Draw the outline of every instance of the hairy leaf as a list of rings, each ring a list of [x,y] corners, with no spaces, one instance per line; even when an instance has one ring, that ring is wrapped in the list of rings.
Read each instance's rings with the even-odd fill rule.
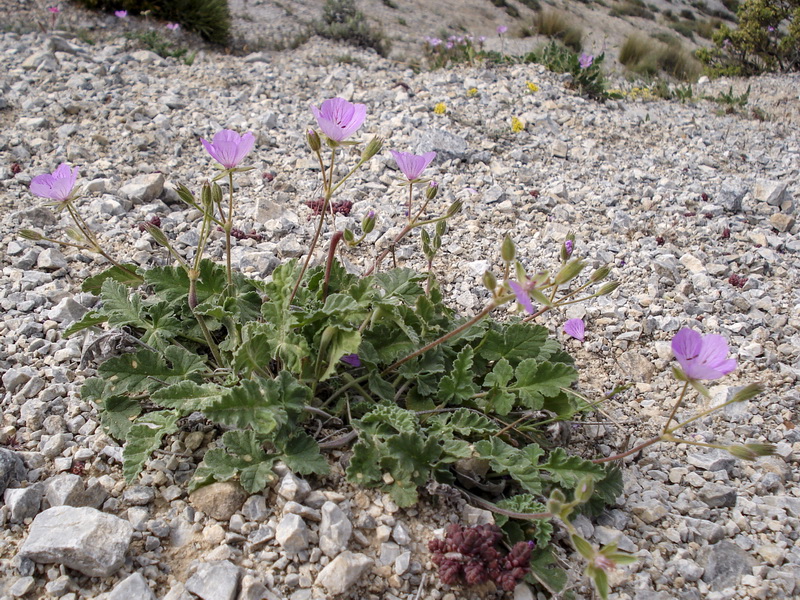
[[[159,389],[151,394],[151,400],[156,404],[164,408],[177,409],[182,415],[197,411],[202,411],[212,404],[221,400],[224,389],[214,384],[198,384],[192,381],[183,381],[167,387]]]
[[[589,477],[594,481],[602,479],[605,475],[604,469],[599,465],[575,455],[568,455],[566,451],[562,448],[556,448],[551,453],[546,462],[540,465],[542,469],[548,471],[554,480],[561,485],[570,488],[574,488],[582,477]]]
[[[283,448],[283,454],[282,459],[293,472],[305,475],[308,474],[325,474],[330,470],[327,462],[320,452],[317,442],[310,436],[303,431],[296,431],[289,439]]]
[[[206,367],[201,357],[176,346],[171,346],[162,354],[145,349],[129,354],[125,354],[109,359],[99,367],[98,373],[106,379],[105,393],[117,393],[151,391],[191,377]]]
[[[504,359],[515,366],[525,359],[531,359],[541,361],[547,360],[553,353],[559,349],[557,342],[549,338],[549,333],[547,329],[541,326],[521,323],[515,323],[505,327],[502,331],[494,330],[488,331],[478,350],[479,354],[488,361],[496,361]]]
[[[566,588],[568,581],[568,575],[564,569],[558,567],[551,546],[536,548],[538,549],[533,553],[530,565],[531,570],[530,575],[548,591],[552,594],[559,594]]]
[[[361,435],[359,440],[353,447],[353,454],[346,470],[347,480],[366,487],[374,487],[383,483],[383,473],[380,467],[381,451],[375,441],[369,436]]]
[[[318,358],[318,370],[317,377],[319,381],[324,381],[334,374],[340,359],[346,355],[357,353],[361,340],[361,335],[359,331],[330,325],[325,330],[323,337],[327,338],[325,346],[320,348]]]
[[[274,408],[267,403],[263,387],[253,380],[245,380],[221,396],[220,400],[205,408],[203,412],[210,420],[241,429],[251,427],[257,432],[263,434],[269,434],[278,427]]]
[[[81,286],[82,291],[98,295],[104,282],[109,279],[116,281],[130,287],[134,287],[138,285],[142,282],[142,278],[138,276],[134,276],[131,272],[136,273],[140,267],[130,263],[123,263],[119,266],[115,265],[98,274],[91,276],[84,281]]]
[[[126,443],[123,450],[123,475],[128,483],[133,482],[143,468],[153,451],[160,447],[162,439],[166,435],[174,433],[177,429],[178,413],[166,410],[149,413],[138,418],[128,431]]]
[[[545,398],[555,396],[561,393],[561,388],[570,386],[577,378],[577,372],[572,366],[560,363],[540,363],[533,359],[526,359],[519,364],[515,372],[516,380],[510,389],[514,390],[519,394],[521,403],[531,410],[541,410]]]
[[[458,355],[457,359],[454,361],[452,370],[450,375],[447,375],[441,379],[438,392],[438,397],[445,405],[456,404],[460,404],[469,399],[477,392],[478,388],[473,382],[473,374],[472,369],[474,352],[471,346],[465,346]]]
[[[354,421],[354,425],[359,429],[373,435],[391,435],[395,433],[408,433],[412,434],[418,431],[418,419],[414,412],[401,408],[394,404],[385,403],[377,406],[371,411],[359,420]]]
[[[83,315],[83,317],[69,326],[64,332],[64,337],[69,337],[74,334],[79,332],[102,324],[107,322],[107,316],[101,312],[97,311],[89,311]]]
[[[530,444],[523,450],[516,449],[496,437],[492,437],[488,440],[480,441],[475,444],[475,450],[481,458],[489,460],[492,470],[500,474],[508,474],[527,491],[533,494],[538,494],[542,493],[543,483],[538,465],[538,461],[543,452],[537,444]]]
[[[507,524],[512,523],[518,527],[523,539],[532,539],[536,541],[538,547],[543,547],[549,544],[553,531],[552,519],[544,518],[523,521],[512,519],[505,515],[497,513],[494,518],[497,525],[504,528]],[[519,494],[498,502],[496,506],[515,512],[532,514],[548,512],[546,506],[540,502],[531,494]],[[512,537],[512,541],[516,542],[521,540]]]
[[[102,402],[103,409],[100,413],[101,424],[112,437],[119,441],[125,440],[133,423],[133,420],[140,415],[142,410],[139,401],[123,395],[114,395],[105,398]]]
[[[423,293],[419,283],[427,277],[407,268],[396,268],[385,272],[379,273],[374,276],[375,281],[379,287],[383,289],[382,302],[392,301],[398,303],[403,302],[413,304],[418,296]]]

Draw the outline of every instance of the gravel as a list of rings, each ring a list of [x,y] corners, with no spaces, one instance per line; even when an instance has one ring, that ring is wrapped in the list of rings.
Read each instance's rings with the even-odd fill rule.
[[[262,237],[237,242],[232,259],[249,276],[266,277],[283,257],[301,255],[312,234],[304,201],[318,194],[318,172],[301,133],[313,123],[308,107],[336,94],[368,105],[368,117],[359,137],[385,136],[387,149],[440,152],[427,173],[441,183],[437,212],[459,198],[466,204],[445,235],[435,266],[446,298],[464,315],[479,311],[487,297],[480,280],[485,266],[498,267],[501,235],[509,233],[529,271],[553,267],[566,232],[575,232],[577,252],[593,267],[608,263],[621,287],[612,294],[541,318],[578,360],[581,393],[597,400],[624,382],[634,386],[606,401],[591,422],[570,429],[575,448],[611,456],[657,432],[680,387],[671,375],[670,339],[681,326],[726,336],[740,368],[709,387],[714,399],[725,400],[746,382],[763,381],[767,391],[750,402],[697,421],[686,435],[701,443],[768,442],[778,445],[778,455],[747,464],[697,447],[656,445],[623,460],[624,497],[595,521],[580,524],[595,544],[616,541],[641,560],[610,575],[615,600],[654,598],[776,598],[800,594],[800,497],[796,419],[800,365],[800,241],[796,219],[800,166],[798,75],[697,85],[697,95],[752,85],[750,105],[729,115],[713,102],[586,101],[565,88],[561,78],[535,65],[416,72],[372,54],[315,39],[293,51],[237,58],[200,49],[193,65],[143,52],[120,36],[92,45],[37,33],[0,33],[0,97],[7,106],[0,111],[0,354],[2,418],[0,429],[0,480],[7,488],[0,516],[0,598],[53,596],[72,599],[115,598],[130,584],[143,599],[150,588],[158,598],[324,598],[339,592],[350,598],[478,598],[439,583],[425,546],[449,521],[486,522],[486,512],[446,500],[401,510],[385,495],[344,484],[339,451],[330,452],[334,474],[310,481],[284,470],[272,488],[250,497],[226,488],[226,505],[198,507],[185,486],[212,435],[200,422],[170,439],[133,487],[122,481],[120,448],[101,428],[96,407],[80,399],[80,386],[93,372],[93,362],[80,364],[92,334],[64,338],[62,328],[90,310],[96,299],[79,291],[81,281],[104,266],[95,256],[19,237],[18,228],[35,228],[57,237],[69,222],[28,193],[30,179],[67,161],[80,167],[85,194],[79,205],[111,254],[146,266],[170,260],[137,224],[157,216],[180,252],[189,253],[196,237],[195,214],[181,206],[173,189],[181,182],[196,190],[213,170],[198,140],[224,127],[253,131],[257,140],[250,171],[236,176],[241,228]],[[353,201],[353,212],[337,223],[353,226],[372,208],[379,223],[368,240],[380,247],[403,222],[404,199],[395,187],[396,167],[386,151],[356,175],[340,198]],[[37,531],[40,518],[80,510],[86,523],[111,519],[120,539],[107,560],[92,564],[96,543],[76,535],[68,552]],[[559,332],[567,318],[586,319],[583,344]],[[402,265],[425,267],[414,241],[397,251]],[[369,250],[358,250],[347,258],[357,267],[369,260]],[[527,123],[524,132],[511,133],[512,115]],[[774,120],[757,120],[749,107],[758,107]],[[222,239],[215,239],[210,250],[221,260]],[[432,111],[442,101],[448,109],[443,116]]]

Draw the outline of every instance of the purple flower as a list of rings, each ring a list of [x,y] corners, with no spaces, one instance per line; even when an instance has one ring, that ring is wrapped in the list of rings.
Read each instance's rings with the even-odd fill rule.
[[[496,30],[498,35],[502,35],[508,31],[508,27],[504,25],[499,25]]]
[[[774,32],[775,30],[776,29],[772,26],[768,26],[767,28],[768,32]]]
[[[728,349],[727,341],[721,336],[711,334],[703,336],[691,329],[685,328],[679,331],[672,340],[672,349],[675,356],[686,376],[691,379],[716,380],[736,369],[737,364],[735,359],[727,359]]]
[[[361,367],[362,364],[358,355],[356,354],[349,354],[341,357],[341,361],[352,367]]]
[[[60,13],[60,8],[56,6],[54,6],[48,8],[49,12],[56,14]]]
[[[534,314],[534,308],[529,296],[525,289],[518,283],[513,281],[509,281],[508,284],[512,291],[515,295],[520,305],[530,314]]]
[[[357,131],[364,122],[366,114],[366,106],[362,104],[354,104],[338,97],[336,97],[323,102],[319,108],[312,105],[311,110],[321,130],[327,137],[336,142],[341,142]]]
[[[67,163],[63,163],[51,174],[43,174],[35,177],[31,180],[30,191],[37,196],[63,202],[71,199],[73,190],[78,176],[79,170],[78,166],[72,169]]]
[[[237,166],[241,161],[251,150],[254,144],[255,139],[253,134],[249,132],[241,136],[235,131],[224,129],[215,134],[212,143],[206,140],[201,138],[201,142],[210,155],[226,169],[231,169]]]
[[[129,15],[128,14],[127,10],[116,10],[114,13],[116,17],[121,18],[125,18]]]
[[[568,239],[564,241],[564,248],[567,258],[568,258],[572,255],[574,248],[574,243],[572,240]]]
[[[587,69],[592,65],[594,60],[594,56],[586,53],[582,53],[578,60],[579,65],[581,69]]]
[[[574,318],[565,322],[563,329],[566,334],[582,342],[584,339],[585,325],[583,319]]]
[[[168,23],[166,26],[167,29],[174,31],[178,30],[180,28],[180,24],[176,23]]]
[[[413,181],[419,179],[420,175],[435,157],[437,153],[432,151],[421,155],[390,150],[391,153],[395,159],[398,166],[409,181]]]
[[[486,36],[479,36],[478,38],[478,42],[481,44],[483,44],[486,40],[487,39]]]

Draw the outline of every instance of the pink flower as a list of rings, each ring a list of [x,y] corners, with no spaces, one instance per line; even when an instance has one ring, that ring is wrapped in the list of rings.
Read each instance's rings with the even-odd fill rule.
[[[51,174],[45,174],[34,177],[31,181],[30,188],[31,193],[37,196],[63,202],[71,200],[73,190],[78,176],[79,170],[78,166],[73,169],[66,163],[63,163]]]
[[[60,8],[56,6],[54,6],[48,8],[49,12],[56,14],[60,13]]]
[[[212,143],[206,140],[201,138],[201,142],[210,155],[226,169],[231,169],[237,166],[242,160],[251,150],[254,144],[255,139],[253,134],[249,132],[241,136],[235,131],[224,129],[215,134]]]
[[[566,334],[582,342],[584,339],[585,325],[583,319],[574,318],[565,322],[563,329]]]
[[[530,314],[534,314],[534,307],[527,292],[523,286],[518,283],[513,281],[509,281],[508,284],[520,305]]]
[[[684,328],[679,331],[672,340],[672,351],[688,379],[696,379],[713,380],[718,379],[734,370],[737,364],[735,359],[726,359],[729,350],[727,342],[722,336],[710,334],[704,336],[688,328]]]
[[[338,97],[324,101],[318,108],[312,104],[311,110],[318,123],[319,127],[326,136],[335,142],[341,142],[357,131],[364,122],[366,114],[366,106],[362,104],[354,104]]]
[[[594,56],[586,53],[582,53],[578,59],[579,65],[581,69],[587,69],[592,65],[594,60]]]
[[[114,13],[116,17],[121,18],[125,18],[129,15],[128,14],[127,10],[118,10]]]
[[[503,25],[499,25],[496,30],[498,35],[502,35],[507,32],[508,28],[507,26]]]
[[[176,23],[168,23],[166,26],[167,29],[174,31],[180,29],[180,24]]]
[[[425,169],[436,156],[436,152],[429,152],[422,155],[419,155],[391,150],[391,153],[395,159],[398,166],[409,181],[417,180]]]

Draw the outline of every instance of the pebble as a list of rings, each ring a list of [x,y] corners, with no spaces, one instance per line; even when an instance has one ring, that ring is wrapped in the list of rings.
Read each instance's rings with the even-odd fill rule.
[[[239,511],[247,498],[247,494],[237,482],[216,482],[198,489],[191,494],[189,498],[195,508],[220,521],[228,521],[235,512]]]
[[[314,583],[325,588],[329,594],[333,595],[345,593],[356,583],[364,572],[372,566],[374,560],[363,554],[344,551],[331,561],[326,567],[321,570]]]

